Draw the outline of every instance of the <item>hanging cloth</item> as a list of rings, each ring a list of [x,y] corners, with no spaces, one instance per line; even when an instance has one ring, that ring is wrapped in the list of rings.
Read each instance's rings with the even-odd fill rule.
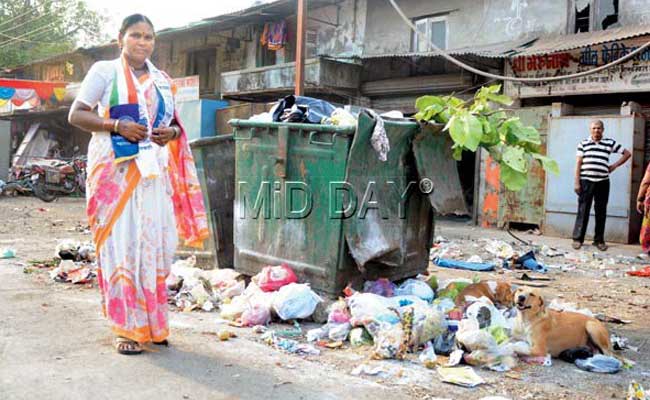
[[[11,99],[14,95],[16,91],[16,89],[12,87],[0,87],[0,100],[7,100]]]

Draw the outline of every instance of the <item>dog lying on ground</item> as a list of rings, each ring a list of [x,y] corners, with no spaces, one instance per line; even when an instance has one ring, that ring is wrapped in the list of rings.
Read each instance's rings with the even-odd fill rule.
[[[607,356],[613,356],[609,334],[606,327],[596,319],[576,312],[552,310],[546,308],[544,299],[540,292],[531,288],[519,287],[513,296],[518,313],[515,325],[515,333],[528,341],[530,345],[530,353],[525,355],[532,357],[544,357],[549,354],[556,359],[563,351],[581,347],[588,347]]]
[[[511,307],[514,301],[513,290],[510,284],[504,281],[480,281],[482,282],[472,284],[463,289],[456,298],[455,302],[457,306],[462,306],[474,299],[478,299],[482,297],[486,297],[495,305],[501,305],[505,307]]]

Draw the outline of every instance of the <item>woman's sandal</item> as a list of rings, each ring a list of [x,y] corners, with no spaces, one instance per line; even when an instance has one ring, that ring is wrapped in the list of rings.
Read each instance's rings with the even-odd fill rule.
[[[154,345],[169,347],[169,343],[167,339],[164,340],[159,342],[153,342]]]
[[[116,351],[121,354],[126,355],[134,355],[142,353],[142,349],[139,343],[129,339],[121,337],[117,337],[115,340]]]

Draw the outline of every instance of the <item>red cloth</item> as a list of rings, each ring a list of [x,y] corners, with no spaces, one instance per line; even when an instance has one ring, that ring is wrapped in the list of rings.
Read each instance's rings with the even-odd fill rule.
[[[0,79],[0,87],[10,87],[18,89],[34,89],[39,97],[44,100],[48,100],[52,96],[54,92],[54,88],[65,88],[67,84],[66,82],[54,82],[44,81],[28,80],[6,79]]]

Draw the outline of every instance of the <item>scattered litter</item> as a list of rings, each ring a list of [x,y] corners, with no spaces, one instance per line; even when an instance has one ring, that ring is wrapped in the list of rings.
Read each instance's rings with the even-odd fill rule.
[[[88,265],[82,262],[75,262],[71,260],[61,260],[58,266],[54,269],[50,271],[50,278],[58,282],[64,282],[78,284],[82,284],[91,282],[95,275],[94,273]]]
[[[632,381],[629,386],[627,395],[626,400],[648,400],[648,396],[646,396],[644,389],[639,383]]]
[[[437,371],[442,381],[445,382],[455,384],[460,386],[472,388],[485,383],[485,381],[470,367],[438,367]]]
[[[8,259],[15,258],[16,256],[16,251],[15,249],[7,248],[5,249],[3,249],[0,253],[0,259]]]
[[[395,294],[396,284],[385,278],[381,278],[375,281],[367,281],[364,283],[363,292],[368,293],[372,293],[380,296],[387,297],[391,297]]]
[[[483,259],[478,255],[474,255],[467,259],[467,262],[472,263],[483,263]]]
[[[368,333],[365,328],[361,327],[351,329],[349,336],[350,343],[352,347],[370,346],[374,344],[371,336]]]
[[[533,271],[542,273],[546,273],[548,270],[546,266],[536,260],[535,255],[533,251],[529,251],[522,256],[515,260],[514,264],[519,267],[527,269]]]
[[[543,245],[540,250],[539,252],[542,256],[547,257],[556,257],[564,255],[565,253],[561,251],[559,251],[546,245]]]
[[[434,299],[435,295],[432,288],[425,282],[420,280],[414,279],[408,279],[398,286],[394,292],[396,296],[416,296],[425,301],[430,303]]]
[[[650,266],[647,266],[643,268],[643,269],[635,271],[628,271],[627,274],[631,276],[642,277],[650,277]]]
[[[576,360],[575,365],[579,368],[586,371],[598,373],[603,373],[614,374],[620,371],[623,367],[623,363],[614,357],[599,354],[587,359],[580,359]]]
[[[301,355],[320,355],[320,351],[313,346],[308,344],[302,344],[295,340],[282,338],[278,337],[272,330],[267,332],[262,335],[262,340],[269,345],[277,349],[285,351],[289,353]]]
[[[435,353],[433,344],[429,341],[425,346],[424,350],[420,354],[418,358],[421,363],[427,368],[432,369],[436,366],[437,357]]]
[[[353,369],[350,374],[354,376],[368,375],[369,376],[377,376],[381,374],[384,374],[385,372],[381,366],[372,367],[366,364],[361,364]]]
[[[614,335],[612,335],[611,338],[611,342],[614,350],[630,350],[636,352],[638,352],[638,347],[633,346],[629,345],[628,340],[627,338],[622,337]]]
[[[493,271],[495,268],[494,264],[482,263],[474,263],[447,259],[438,258],[434,260],[435,264],[440,267],[447,268],[459,269],[475,271],[483,272],[488,271]]]
[[[485,248],[486,251],[500,259],[508,260],[512,258],[515,253],[513,247],[509,244],[505,242],[498,240],[489,240]]]

